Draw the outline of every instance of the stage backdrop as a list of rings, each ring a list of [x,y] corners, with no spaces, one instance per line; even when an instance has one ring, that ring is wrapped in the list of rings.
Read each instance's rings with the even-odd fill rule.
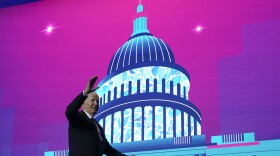
[[[99,79],[97,83],[102,84],[108,74],[113,60],[119,48],[128,41],[133,32],[133,20],[137,18],[136,9],[139,3],[137,0],[85,0],[81,1],[75,0],[47,0],[0,8],[0,156],[27,155],[43,155],[45,151],[68,149],[68,142],[67,133],[68,123],[64,114],[67,106],[85,87],[90,77],[98,75]],[[261,0],[257,1],[245,0],[226,1],[220,0],[209,1],[185,0],[176,1],[160,0],[142,0],[149,33],[162,40],[153,40],[154,42],[164,41],[168,48],[161,43],[162,47],[172,51],[169,56],[172,62],[176,63],[189,79],[189,90],[187,99],[192,102],[199,111],[201,116],[201,134],[205,134],[209,142],[211,136],[216,135],[244,132],[255,132],[256,140],[263,140],[280,139],[280,126],[279,122],[280,114],[280,67],[280,2],[273,0]]]

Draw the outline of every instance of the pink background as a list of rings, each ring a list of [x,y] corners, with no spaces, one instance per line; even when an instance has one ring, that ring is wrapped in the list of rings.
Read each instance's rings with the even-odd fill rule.
[[[136,14],[137,0],[58,0],[46,0],[0,9],[0,155],[43,155],[43,151],[68,149],[67,130],[68,124],[64,114],[65,108],[77,94],[83,90],[89,78],[94,75],[99,75],[98,83],[105,77],[110,60],[116,51],[132,34],[132,21]],[[202,114],[202,133],[206,135],[209,142],[211,136],[215,135],[244,132],[255,132],[257,140],[274,139],[280,139],[279,107],[280,95],[280,65],[279,61],[280,53],[280,1],[274,0],[237,0],[233,1],[215,0],[181,0],[177,1],[163,0],[143,1],[144,11],[148,16],[148,28],[153,35],[160,38],[168,44],[174,53],[176,63],[184,67],[191,74],[191,87],[189,95],[190,100],[199,108]],[[49,23],[57,27],[50,36],[42,32]],[[199,24],[205,28],[199,33],[192,30]]]

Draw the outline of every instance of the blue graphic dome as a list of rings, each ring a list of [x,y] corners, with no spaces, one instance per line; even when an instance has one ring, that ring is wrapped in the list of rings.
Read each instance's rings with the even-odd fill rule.
[[[108,68],[107,75],[98,85],[100,88],[96,91],[100,98],[100,107],[98,112],[94,118],[103,126],[107,140],[111,143],[123,143],[161,139],[169,139],[174,138],[174,142],[179,139],[184,140],[190,140],[190,136],[201,135],[201,114],[198,108],[189,100],[190,80],[189,73],[181,66],[176,64],[172,51],[164,41],[152,35],[147,28],[147,17],[143,14],[143,7],[140,3],[137,8],[138,17],[134,21],[134,29],[130,38],[120,47],[112,58]],[[126,143],[126,148],[129,148]]]
[[[170,66],[170,64],[174,64],[175,63],[174,56],[171,50],[167,44],[162,40],[158,38],[153,36],[149,33],[140,33],[133,36],[119,48],[111,60],[110,65],[109,65],[107,74],[112,74],[110,73],[116,72],[118,73],[127,70],[132,69],[136,67],[151,66],[159,65],[164,66]]]

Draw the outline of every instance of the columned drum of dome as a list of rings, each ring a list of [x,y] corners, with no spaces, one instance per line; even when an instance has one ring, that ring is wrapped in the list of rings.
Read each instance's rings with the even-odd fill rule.
[[[134,28],[131,37],[120,47],[112,58],[108,68],[107,75],[100,83],[97,92],[100,97],[100,108],[95,117],[104,128],[107,139],[110,143],[134,142],[139,141],[161,139],[185,136],[201,135],[201,115],[199,110],[193,103],[189,101],[190,79],[189,73],[182,67],[175,63],[175,59],[171,49],[164,41],[152,35],[147,28],[147,18],[141,14],[143,11],[143,7],[140,3],[137,9],[138,16],[134,21]]]

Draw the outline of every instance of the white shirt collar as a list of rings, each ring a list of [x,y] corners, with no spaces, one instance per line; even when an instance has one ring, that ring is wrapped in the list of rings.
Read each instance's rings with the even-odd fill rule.
[[[93,117],[93,116],[88,113],[87,112],[83,110],[89,118],[90,119],[94,118]]]

